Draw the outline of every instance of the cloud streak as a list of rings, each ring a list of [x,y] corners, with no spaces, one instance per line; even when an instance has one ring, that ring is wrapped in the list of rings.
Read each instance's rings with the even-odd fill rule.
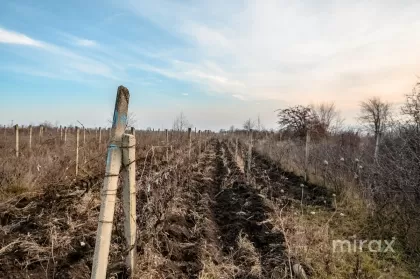
[[[395,99],[397,94],[401,96],[408,91],[416,80],[415,75],[419,73],[420,55],[420,19],[416,11],[420,10],[420,2],[408,0],[399,2],[378,0],[368,1],[355,1],[339,4],[334,1],[309,1],[291,2],[270,0],[227,3],[221,1],[185,3],[162,0],[150,1],[127,1],[129,9],[141,18],[145,18],[174,35],[188,44],[189,62],[183,63],[182,55],[174,53],[172,57],[173,62],[179,60],[178,64],[169,61],[169,66],[155,71],[169,77],[200,83],[204,88],[249,100],[256,99],[270,99],[285,100],[291,103],[335,100],[344,106],[349,101],[356,105],[359,100],[370,95],[381,95]],[[163,6],[171,8],[164,10],[157,8]]]
[[[75,41],[75,44],[80,46],[87,47],[93,47],[97,46],[97,43],[95,41],[86,39],[77,38]]]
[[[43,44],[39,41],[33,39],[23,34],[11,31],[5,29],[0,27],[0,43],[9,44],[23,45],[35,47],[43,47]]]
[[[0,29],[0,43],[19,45],[30,47],[34,47],[38,51],[31,56],[42,65],[42,69],[26,65],[7,65],[2,67],[3,71],[9,69],[14,72],[19,71],[25,74],[42,77],[57,79],[63,79],[79,81],[83,81],[83,74],[86,81],[86,75],[93,76],[99,76],[110,79],[118,80],[111,68],[114,62],[110,61],[102,62],[98,59],[93,58],[79,53],[74,50],[54,44],[38,40],[33,39],[21,33],[1,28]],[[97,46],[96,41],[81,39],[75,36],[67,35],[72,37],[73,42],[84,47],[90,47]],[[104,56],[100,60],[106,60]],[[46,68],[50,69],[50,72],[44,69]],[[67,77],[61,77],[64,73]]]

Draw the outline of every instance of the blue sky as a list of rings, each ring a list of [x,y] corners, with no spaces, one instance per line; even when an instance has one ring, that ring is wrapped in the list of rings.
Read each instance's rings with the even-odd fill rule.
[[[264,125],[270,128],[275,127],[275,109],[294,104],[304,104],[334,101],[350,124],[353,120],[360,100],[375,95],[396,103],[401,102],[404,93],[408,93],[420,74],[420,16],[420,2],[408,0],[398,1],[381,0],[365,1],[298,1],[187,1],[176,0],[137,1],[131,0],[113,1],[0,1],[0,123],[36,124],[46,120],[64,125],[75,124],[80,121],[89,126],[106,126],[111,115],[117,87],[122,84],[129,88],[131,95],[130,111],[136,115],[138,127],[170,128],[175,117],[182,111],[198,129],[212,129],[227,128],[231,125],[240,126],[243,121],[260,115]]]

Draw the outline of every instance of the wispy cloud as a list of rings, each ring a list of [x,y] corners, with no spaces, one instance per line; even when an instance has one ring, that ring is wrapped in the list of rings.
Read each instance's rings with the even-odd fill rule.
[[[93,47],[97,46],[97,43],[93,40],[91,40],[78,38],[75,40],[75,44],[80,46],[89,47]]]
[[[24,45],[36,47],[43,47],[43,46],[42,42],[33,39],[23,34],[4,29],[0,27],[0,43],[11,44]]]
[[[38,60],[43,63],[43,69],[19,65],[9,65],[10,70],[15,71],[21,70],[23,73],[38,76],[53,78],[63,79],[65,78],[59,77],[57,73],[66,73],[66,79],[80,80],[80,74],[84,74],[100,76],[113,79],[118,79],[114,74],[110,66],[114,64],[109,61],[104,63],[99,60],[82,54],[72,49],[42,41],[33,39],[23,34],[9,30],[0,28],[0,42],[11,44],[18,44],[26,46],[35,47],[43,53],[44,55],[35,54],[33,59]],[[85,46],[93,46],[97,45],[96,42],[79,38],[71,35],[73,42]],[[45,68],[49,68],[50,72],[46,71]]]
[[[154,2],[127,0],[129,10],[137,15],[150,21],[188,43],[187,59],[180,54],[174,53],[168,67],[160,68],[157,72],[169,77],[200,83],[206,89],[230,94],[236,98],[245,99],[275,99],[293,102],[313,102],[333,99],[344,105],[350,102],[355,105],[361,99],[369,95],[400,96],[410,88],[419,72],[420,56],[420,19],[417,12],[420,8],[420,2],[410,0],[399,2],[377,0],[369,1],[355,1],[339,4],[333,1],[320,2],[307,0],[291,3],[276,0],[235,2],[218,1],[186,3],[160,0]],[[162,11],[161,6],[171,7]]]
[[[238,94],[233,94],[235,95],[231,95],[234,97],[241,100],[245,100],[247,99],[243,96]]]

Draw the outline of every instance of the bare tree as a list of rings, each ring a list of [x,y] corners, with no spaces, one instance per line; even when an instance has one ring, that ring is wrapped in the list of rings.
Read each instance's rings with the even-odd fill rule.
[[[410,118],[409,122],[413,123],[416,127],[416,131],[419,132],[420,126],[420,82],[419,81],[414,87],[411,93],[406,95],[406,101],[404,105],[403,105],[401,109],[402,113]]]
[[[379,152],[379,146],[381,135],[385,131],[387,123],[390,117],[390,110],[391,106],[388,102],[383,101],[378,97],[373,97],[369,99],[360,103],[360,112],[359,121],[360,121],[368,126],[369,130],[373,132],[375,137],[375,147],[374,156],[376,160]]]
[[[257,118],[256,129],[259,131],[263,131],[265,130],[265,126],[262,124],[261,119],[259,114]]]
[[[249,119],[245,121],[243,125],[243,128],[248,131],[249,131],[255,128],[255,122],[250,119]]]
[[[280,129],[288,131],[299,137],[305,137],[309,130],[313,131],[317,131],[319,134],[323,133],[323,128],[320,124],[314,112],[311,107],[298,105],[284,109],[278,109],[278,124],[280,125]]]
[[[261,124],[260,115],[258,115],[257,122],[257,130],[260,131],[261,131]]]
[[[344,120],[341,118],[340,114],[335,105],[332,101],[331,103],[323,103],[315,105],[311,105],[311,107],[318,121],[323,127],[325,131],[332,132],[342,126]]]
[[[126,130],[129,127],[134,127],[136,124],[137,123],[136,116],[135,114],[131,112],[132,113],[128,113],[126,121]],[[113,121],[113,117],[114,117],[113,115],[111,119],[110,117],[107,122],[108,122],[111,127],[112,127]],[[83,126],[84,127],[82,123],[78,122]]]
[[[175,119],[173,123],[173,130],[178,131],[182,131],[192,127],[192,126],[187,119],[183,112],[181,112]]]

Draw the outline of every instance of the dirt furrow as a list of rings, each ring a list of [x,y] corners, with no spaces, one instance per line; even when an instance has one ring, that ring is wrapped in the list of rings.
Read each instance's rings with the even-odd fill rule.
[[[269,198],[275,200],[279,199],[288,200],[303,201],[304,204],[308,205],[321,206],[332,209],[332,193],[324,187],[316,185],[311,183],[305,182],[303,177],[298,176],[291,172],[284,171],[274,162],[259,153],[254,149],[253,151],[251,172],[256,184]],[[304,185],[304,194],[302,200],[302,185]]]
[[[268,213],[272,209],[264,203],[264,197],[255,189],[246,183],[244,174],[241,172],[239,167],[233,159],[232,153],[225,142],[219,142],[217,148],[217,167],[219,192],[215,197],[215,204],[213,208],[220,231],[220,236],[224,253],[232,256],[237,266],[241,267],[241,271],[237,274],[235,278],[272,278],[279,269],[284,257],[283,250],[283,244],[284,240],[281,233],[273,230],[273,227],[267,219]]]

